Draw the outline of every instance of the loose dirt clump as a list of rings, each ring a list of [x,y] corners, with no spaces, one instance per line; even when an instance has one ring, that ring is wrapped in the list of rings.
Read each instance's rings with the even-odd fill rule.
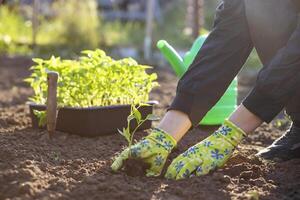
[[[124,172],[112,173],[110,166],[114,157],[126,144],[124,138],[118,134],[92,138],[88,138],[57,132],[50,141],[47,135],[47,131],[32,129],[29,116],[29,111],[25,103],[32,90],[21,80],[29,74],[28,68],[31,62],[17,60],[17,62],[7,61],[2,62],[0,57],[0,199],[107,199],[111,200],[130,199],[162,199],[166,200],[199,199],[212,200],[243,199],[300,199],[300,159],[279,163],[266,161],[254,156],[260,150],[268,145],[285,131],[272,125],[264,125],[245,139],[225,166],[205,176],[178,181],[167,180],[161,177],[157,178],[151,178],[145,177],[143,167],[137,176],[129,176]],[[159,76],[160,87],[151,94],[152,99],[160,100],[159,106],[155,108],[155,113],[161,116],[165,111],[175,94],[177,78],[167,69],[155,69]],[[167,166],[178,155],[213,132],[218,127],[200,127],[189,132],[174,150],[167,162]],[[135,166],[143,166],[134,161],[129,161],[128,171],[138,172]],[[145,133],[136,133],[137,139],[145,135]]]
[[[142,161],[141,159],[130,158],[124,161],[124,172],[128,175],[134,177],[141,176],[145,176],[146,172],[146,170],[150,168],[150,165]]]

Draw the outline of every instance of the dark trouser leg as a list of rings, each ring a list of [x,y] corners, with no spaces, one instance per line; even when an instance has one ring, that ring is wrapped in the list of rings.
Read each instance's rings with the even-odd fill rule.
[[[288,0],[245,0],[248,19],[252,37],[255,46],[265,66],[261,71],[258,77],[256,86],[243,103],[249,110],[268,123],[285,107],[286,107],[295,124],[299,118],[300,104],[299,85],[300,87],[300,26],[297,26],[298,21],[297,12],[293,4]],[[277,158],[281,160],[287,160],[300,157],[300,129],[293,125],[290,130],[274,141],[272,145],[259,152],[258,155],[266,159],[273,159]]]
[[[300,89],[299,89],[296,95],[294,95],[288,103],[286,107],[287,114],[289,115],[294,123],[297,127],[300,127]]]
[[[292,3],[288,0],[267,0],[263,1],[259,0],[245,0],[247,17],[249,24],[249,28],[254,45],[264,63],[264,67],[259,74],[256,85],[248,97],[244,100],[243,105],[253,113],[266,122],[270,122],[284,107],[290,104],[289,109],[296,108],[295,103],[292,103],[296,101],[291,99],[295,96],[300,83],[300,26],[297,27],[298,19],[297,11]]]
[[[188,115],[194,126],[196,126],[204,116],[215,104],[219,100],[241,68],[248,57],[253,47],[248,28],[247,21],[245,15],[244,0],[225,0],[219,7],[218,6],[214,28],[196,57],[189,69],[178,83],[177,94],[172,104],[169,109],[182,111]]]

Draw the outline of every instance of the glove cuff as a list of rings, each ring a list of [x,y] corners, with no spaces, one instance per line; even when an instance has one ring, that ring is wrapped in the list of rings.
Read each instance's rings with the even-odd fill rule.
[[[154,141],[159,145],[164,148],[170,153],[171,151],[177,144],[176,140],[169,134],[167,133],[163,130],[158,128],[154,128],[153,130],[152,128],[151,134],[149,134],[146,138]]]
[[[246,134],[245,132],[230,121],[227,119],[226,119],[221,127],[218,129],[217,133],[222,136],[235,147],[239,144],[242,139],[246,136]]]

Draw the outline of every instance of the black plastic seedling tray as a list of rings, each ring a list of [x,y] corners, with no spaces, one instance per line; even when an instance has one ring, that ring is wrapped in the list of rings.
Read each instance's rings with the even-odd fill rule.
[[[117,105],[113,106],[93,107],[85,108],[65,107],[58,109],[56,129],[58,131],[65,132],[82,136],[87,137],[99,136],[104,135],[116,133],[118,129],[122,130],[123,128],[127,126],[127,118],[130,113],[130,105]],[[30,111],[30,115],[32,120],[32,124],[33,128],[46,128],[44,127],[39,127],[37,118],[33,112],[35,110],[42,111],[46,110],[46,105],[40,105],[32,103],[29,103]],[[144,118],[145,117],[153,112],[153,106],[158,102],[152,101],[148,103],[152,106],[141,107],[139,110]],[[147,120],[138,130],[143,130],[151,128],[152,122]],[[132,122],[132,127],[136,126],[136,122]]]

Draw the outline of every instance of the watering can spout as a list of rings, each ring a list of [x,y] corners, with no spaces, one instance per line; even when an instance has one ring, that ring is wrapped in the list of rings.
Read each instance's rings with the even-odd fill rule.
[[[180,56],[172,46],[168,44],[168,42],[164,40],[160,40],[159,42],[158,40],[157,46],[158,48],[167,60],[171,65],[173,69],[178,77],[182,77],[183,75],[186,71],[187,70],[182,58]]]

